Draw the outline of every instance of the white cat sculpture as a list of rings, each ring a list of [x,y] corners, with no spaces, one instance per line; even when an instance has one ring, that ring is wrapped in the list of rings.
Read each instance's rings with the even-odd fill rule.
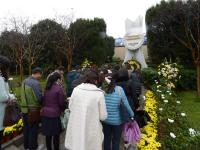
[[[138,17],[134,22],[128,19],[125,21],[126,27],[126,33],[124,39],[124,44],[126,49],[125,60],[124,58],[124,63],[128,61],[129,60],[134,59],[140,62],[142,68],[147,68],[147,65],[145,61],[144,55],[142,50],[142,46],[144,42],[143,24],[143,19],[142,17]]]

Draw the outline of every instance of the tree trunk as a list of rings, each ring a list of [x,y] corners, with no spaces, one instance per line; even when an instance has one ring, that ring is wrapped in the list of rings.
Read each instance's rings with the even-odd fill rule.
[[[72,50],[70,49],[68,49],[67,54],[67,59],[68,65],[67,66],[68,68],[68,72],[71,71],[72,61]]]
[[[69,57],[68,60],[68,72],[71,71],[72,61],[72,57]]]
[[[20,80],[22,83],[23,79],[23,65],[21,64],[19,64],[20,74]]]
[[[200,96],[200,62],[197,62],[196,67],[197,65],[197,95]]]
[[[32,71],[32,65],[33,64],[29,63],[29,75],[31,75]]]
[[[18,74],[18,65],[15,66],[16,70],[16,77]]]

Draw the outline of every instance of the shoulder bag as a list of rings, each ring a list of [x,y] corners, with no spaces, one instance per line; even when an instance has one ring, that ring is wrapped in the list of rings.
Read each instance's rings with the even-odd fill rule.
[[[40,110],[41,112],[40,107],[34,106],[30,106],[29,107],[26,93],[25,86],[25,82],[24,84],[24,92],[26,103],[28,108],[28,112],[27,116],[28,120],[29,123],[40,122],[41,119]]]

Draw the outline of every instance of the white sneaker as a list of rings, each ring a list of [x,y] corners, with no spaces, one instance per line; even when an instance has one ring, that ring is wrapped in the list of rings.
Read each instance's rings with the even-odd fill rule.
[[[127,143],[128,144],[124,144],[124,148],[127,149],[129,149],[127,148],[131,145]]]

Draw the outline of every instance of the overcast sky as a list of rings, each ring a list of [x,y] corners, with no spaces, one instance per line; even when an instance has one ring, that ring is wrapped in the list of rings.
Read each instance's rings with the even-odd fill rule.
[[[125,19],[128,18],[132,20],[136,19],[140,15],[145,16],[145,13],[148,8],[157,3],[161,0],[0,0],[0,21],[1,29],[4,27],[9,18],[13,17],[29,17],[30,20],[34,22],[44,18],[55,18],[56,14],[61,15],[68,14],[72,12],[74,13],[75,18],[90,18],[99,17],[104,18],[107,24],[107,33],[115,38],[119,37],[123,37],[125,34]]]

